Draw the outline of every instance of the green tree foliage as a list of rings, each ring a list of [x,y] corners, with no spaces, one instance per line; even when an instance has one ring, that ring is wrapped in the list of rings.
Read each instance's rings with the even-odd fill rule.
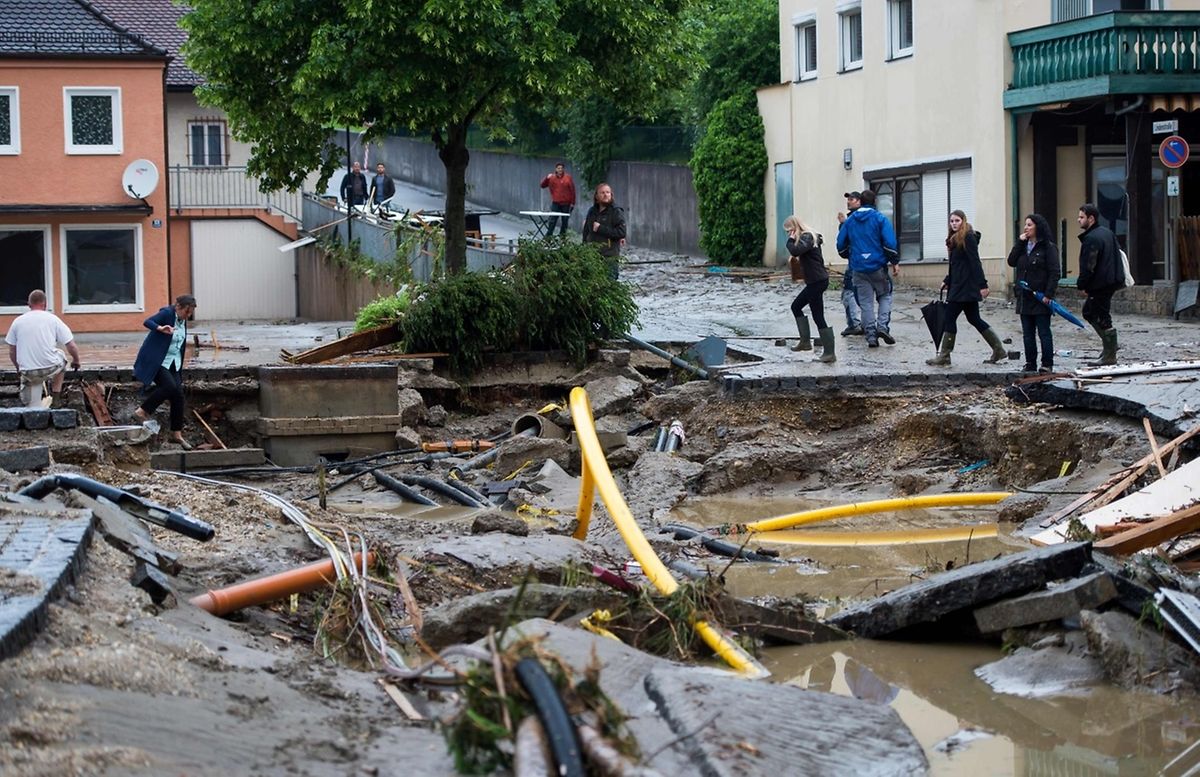
[[[766,239],[764,181],[768,162],[764,142],[764,126],[758,111],[755,92],[747,88],[734,96],[718,102],[710,115],[703,135],[697,144],[691,162],[696,190],[701,227],[701,247],[712,262],[733,265],[754,265],[760,263]]]
[[[723,2],[715,4],[706,16],[706,29],[702,52],[706,67],[699,72],[693,88],[695,113],[702,123],[716,103],[748,87],[754,88],[779,82],[780,72],[779,23],[779,5],[772,0],[739,0],[739,2]]]
[[[468,127],[502,130],[511,123],[514,106],[563,106],[584,95],[604,93],[618,105],[636,106],[649,100],[663,85],[678,82],[692,66],[694,50],[685,39],[690,31],[681,21],[692,0],[633,0],[600,4],[585,0],[420,0],[406,4],[344,0],[191,0],[192,11],[183,22],[190,35],[184,51],[189,65],[207,79],[199,98],[226,111],[235,136],[254,145],[249,166],[267,188],[298,187],[309,172],[319,169],[326,180],[338,162],[325,128],[368,125],[367,140],[399,127],[431,137],[446,168],[447,265],[453,273],[465,269],[464,209]]]
[[[393,295],[379,297],[359,310],[355,320],[355,333],[389,324],[394,324],[400,321],[409,307],[410,302],[407,289],[403,289]]]
[[[614,279],[609,272],[609,260],[602,257],[593,245],[569,242],[557,246],[537,241],[522,241],[518,257],[515,279],[517,293],[520,300],[522,334],[527,347],[552,350],[564,349],[577,364],[584,364],[587,347],[626,333],[637,323],[637,309],[628,286]]]
[[[575,102],[565,109],[563,118],[567,133],[565,151],[577,170],[579,179],[584,189],[592,189],[605,180],[620,126],[620,114],[613,102],[603,95],[591,95]]]

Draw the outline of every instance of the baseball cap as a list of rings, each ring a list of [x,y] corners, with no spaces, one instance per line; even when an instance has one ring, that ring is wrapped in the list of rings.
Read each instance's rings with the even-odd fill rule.
[[[844,198],[851,199],[849,198],[857,199],[861,199],[861,192],[857,191],[850,191],[843,194]]]

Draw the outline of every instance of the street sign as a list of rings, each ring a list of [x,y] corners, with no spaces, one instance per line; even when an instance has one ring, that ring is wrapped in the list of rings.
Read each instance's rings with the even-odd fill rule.
[[[1180,178],[1178,175],[1166,176],[1166,193],[1168,197],[1178,197],[1180,190]]]
[[[1152,123],[1152,134],[1172,134],[1178,132],[1178,119],[1157,121]]]
[[[1173,169],[1181,167],[1187,162],[1189,155],[1189,146],[1186,140],[1177,135],[1170,135],[1162,141],[1159,148],[1159,157],[1166,168]]]

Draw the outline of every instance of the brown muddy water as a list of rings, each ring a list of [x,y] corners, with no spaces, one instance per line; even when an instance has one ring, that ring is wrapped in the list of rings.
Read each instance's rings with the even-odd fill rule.
[[[1200,775],[1200,702],[1102,686],[1045,696],[1034,686],[1000,694],[974,675],[975,669],[1005,656],[999,644],[928,644],[857,640],[849,642],[769,648],[761,659],[776,681],[891,705],[925,748],[934,775]],[[725,575],[731,592],[740,596],[806,596],[834,603],[870,598],[945,568],[1026,549],[1025,543],[1007,536],[1004,524],[998,537],[919,545],[820,547],[751,542],[751,546],[771,547],[797,564],[737,564]],[[697,527],[751,521],[829,505],[834,501],[719,497],[689,500],[675,509],[672,517]],[[796,530],[865,532],[939,528],[967,524],[994,524],[996,507],[973,507],[865,515],[818,524]]]

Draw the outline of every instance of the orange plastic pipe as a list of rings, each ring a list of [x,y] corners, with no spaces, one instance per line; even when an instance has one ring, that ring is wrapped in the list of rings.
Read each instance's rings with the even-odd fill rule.
[[[335,581],[336,575],[333,560],[326,560],[276,574],[207,592],[191,599],[190,603],[214,615],[224,615],[246,607],[259,605],[285,598],[291,595],[316,590]],[[356,553],[353,562],[356,568],[361,568],[361,553]],[[373,551],[367,554],[367,567],[373,565],[375,559]]]

